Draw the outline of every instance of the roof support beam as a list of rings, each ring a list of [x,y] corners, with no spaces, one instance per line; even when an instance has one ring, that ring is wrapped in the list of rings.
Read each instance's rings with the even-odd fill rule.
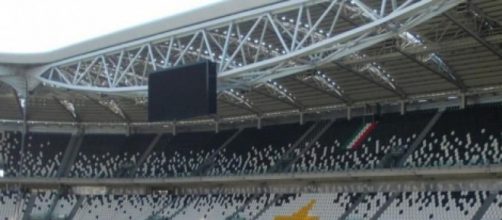
[[[100,106],[101,106],[108,111],[117,116],[121,118],[127,123],[131,123],[131,119],[130,118],[118,105],[115,107],[119,108],[117,109],[119,112],[114,111],[111,107],[102,103],[99,100],[88,95],[85,95],[85,97]],[[113,99],[111,99],[116,105],[115,101],[113,101]]]
[[[344,104],[348,104],[352,103],[352,100],[346,96],[340,96],[334,93],[329,92],[319,87],[306,82],[300,79],[294,78],[293,78],[295,81],[303,85],[313,89],[327,95],[332,97],[343,102]]]
[[[20,95],[17,91],[17,90],[13,88],[12,91],[15,97],[18,110],[21,117],[22,118],[25,120],[27,119],[26,104],[26,99],[20,96]]]
[[[228,90],[225,90],[219,93],[217,97],[221,101],[226,104],[242,109],[257,115],[261,115],[262,111],[254,106],[254,105],[249,98],[247,98],[243,91],[236,90],[232,89]]]
[[[241,105],[227,101],[223,99],[220,99],[220,101],[228,105],[244,110],[254,114],[258,115],[258,116],[262,114],[262,111],[261,111],[255,108],[257,107],[250,108],[244,105]]]
[[[342,69],[352,73],[360,78],[365,80],[373,84],[386,90],[391,92],[402,99],[406,99],[407,95],[401,88],[396,86],[396,90],[384,84],[373,79],[365,74],[350,67],[339,62],[334,61],[336,62],[332,62]]]
[[[495,48],[497,47],[493,45],[489,42],[484,39],[477,33],[472,30],[463,24],[459,22],[456,18],[452,17],[450,14],[446,13],[444,13],[445,18],[446,17],[456,25],[460,27],[462,29],[479,43],[482,45],[495,55],[499,57],[499,59],[502,59],[502,52]]]
[[[397,51],[405,57],[411,61],[412,61],[420,66],[421,66],[429,71],[442,78],[448,82],[456,86],[459,90],[463,92],[467,91],[467,88],[460,79],[457,75],[457,74],[453,72],[449,73],[449,74],[453,75],[454,79],[451,78],[446,75],[435,69],[423,62],[417,59],[416,56],[411,55],[403,51],[398,48]]]
[[[448,81],[454,84],[462,91],[466,90],[465,86],[457,75],[436,53],[432,53],[427,60],[421,62],[414,57],[410,57],[405,54],[404,55],[418,64],[437,74],[438,73],[442,78],[446,77]],[[352,0],[353,3],[357,5],[366,16],[372,20],[382,19],[382,15],[377,14],[376,10],[373,10],[359,0]],[[413,34],[409,32],[400,32],[399,37],[407,44],[404,44],[403,49],[407,45],[411,44],[414,45],[424,45],[423,41],[419,39]],[[444,72],[444,74],[432,68],[425,63],[430,61],[440,69]],[[407,1],[403,5],[411,3],[411,1]],[[389,27],[392,27],[393,25],[389,23]],[[387,0],[383,0],[382,3]]]
[[[257,90],[254,90],[256,93],[269,98],[276,100],[293,107],[298,109],[299,110],[305,109],[305,107],[301,104],[298,103],[298,101],[293,102],[271,95],[268,94]]]
[[[155,69],[168,63],[177,64],[196,62],[199,58],[214,59],[221,67],[218,76],[220,82],[218,90],[242,87],[250,88],[268,81],[304,72],[339,59],[395,37],[399,34],[429,20],[463,2],[463,0],[435,0],[405,1],[395,7],[392,13],[384,13],[376,19],[359,19],[358,27],[346,29],[338,17],[367,17],[358,10],[354,11],[356,1],[321,1],[295,0],[277,3],[174,30],[157,35],[77,56],[44,66],[42,71],[38,71],[32,75],[41,82],[62,88],[105,94],[120,93],[125,96],[145,95],[146,89],[145,69]],[[295,19],[276,19],[287,14],[294,15]],[[217,35],[228,36],[217,42],[212,39]],[[328,34],[318,26],[331,26]],[[319,12],[314,15],[309,15],[314,9]],[[253,24],[251,28],[243,29],[247,24]],[[188,44],[181,44],[185,39],[190,39]],[[303,13],[307,14],[307,22],[303,18]],[[273,36],[265,40],[260,36]],[[326,2],[330,2],[327,7],[322,7]]]
[[[74,104],[67,100],[61,99],[55,96],[53,96],[53,98],[64,110],[75,122],[81,122],[81,120],[76,108]]]

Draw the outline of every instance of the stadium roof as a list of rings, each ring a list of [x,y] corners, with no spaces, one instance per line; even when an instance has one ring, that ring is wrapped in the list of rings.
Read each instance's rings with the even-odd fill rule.
[[[28,119],[33,121],[108,122],[140,123],[146,121],[145,92],[146,74],[156,69],[193,62],[203,58],[220,63],[219,78],[219,115],[207,119],[241,117],[254,118],[311,113],[361,107],[378,103],[386,105],[440,102],[457,102],[480,99],[484,97],[499,97],[502,80],[500,60],[502,56],[501,47],[502,2],[486,0],[473,1],[453,0],[423,0],[419,1],[391,0],[352,1],[295,0],[291,1],[244,1],[232,1],[216,4],[189,15],[177,17],[151,24],[150,28],[138,27],[122,35],[108,36],[99,41],[87,42],[66,50],[40,57],[0,56],[0,61],[6,63],[24,63],[27,59],[34,62],[29,66],[1,65],[0,79],[5,82],[0,88],[3,94],[0,98],[0,116],[5,119],[22,120],[22,102],[27,96]],[[231,6],[227,11],[215,13],[215,8]],[[29,95],[19,88],[26,88],[33,92]]]

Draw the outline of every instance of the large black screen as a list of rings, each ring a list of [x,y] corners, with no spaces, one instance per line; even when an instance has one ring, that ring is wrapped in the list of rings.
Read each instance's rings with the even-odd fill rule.
[[[198,116],[212,114],[216,114],[216,64],[209,62],[204,62],[196,64],[168,69],[149,74],[148,93],[148,121],[154,121],[178,120]]]

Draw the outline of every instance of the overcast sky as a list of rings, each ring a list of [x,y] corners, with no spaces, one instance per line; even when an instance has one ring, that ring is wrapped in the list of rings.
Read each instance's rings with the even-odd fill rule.
[[[215,3],[222,0],[141,0],[137,1],[121,0],[1,0],[0,5],[0,53],[33,53],[48,52],[80,42],[138,25],[184,12]]]

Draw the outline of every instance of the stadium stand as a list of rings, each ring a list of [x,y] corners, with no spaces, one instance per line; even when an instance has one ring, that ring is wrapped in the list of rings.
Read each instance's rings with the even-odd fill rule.
[[[93,134],[85,136],[79,152],[69,174],[72,177],[116,177],[129,167],[133,166],[153,137],[153,135],[132,135],[128,136],[122,135],[95,135]]]
[[[398,196],[391,205],[381,217],[381,219],[417,219],[421,220],[434,219],[471,219],[476,211],[481,205],[489,193],[482,191],[457,191],[455,192],[405,192]]]
[[[252,128],[247,128],[216,157],[217,164],[209,171],[209,175],[253,174],[265,173],[275,165],[281,158],[281,157],[312,124],[308,123],[302,125],[296,124],[289,124],[269,126],[260,129]]]
[[[254,197],[248,197],[249,201],[243,208],[241,212],[236,215],[240,216],[242,218],[246,219],[250,219],[255,216],[267,206],[269,206],[274,199],[278,195],[271,193],[263,193],[265,194],[258,195]],[[238,219],[240,218],[235,218]]]
[[[87,196],[76,213],[74,219],[90,220],[99,219],[111,219],[115,218],[120,219],[138,219],[147,217],[152,214],[160,208],[162,204],[170,199],[167,195],[164,199],[162,195],[156,194],[158,195],[103,195]]]
[[[405,165],[409,167],[423,167],[427,166],[432,167],[450,166],[500,164],[502,161],[502,150],[500,145],[502,136],[501,137],[502,124],[500,123],[502,115],[502,109],[498,103],[497,105],[484,105],[472,106],[464,110],[455,109],[451,109],[445,112],[436,125],[422,142],[421,146],[406,160]]]
[[[56,197],[56,193],[52,191],[43,191],[45,192],[40,192],[36,193],[36,199],[34,203],[34,206],[31,212],[31,217],[37,219],[41,219],[45,216],[52,205],[52,200]]]
[[[0,193],[0,219],[10,220],[11,219],[18,219],[22,214],[24,210],[25,206],[25,198],[24,194],[18,191],[6,190],[1,190]]]
[[[195,219],[224,219],[230,215],[238,209],[245,201],[247,197],[245,195],[231,194],[212,194],[210,195],[200,195],[196,201],[188,205],[185,210],[174,218],[174,220]]]
[[[175,8],[186,2],[166,1],[178,14],[160,14],[156,19],[116,29],[114,33],[101,33],[87,40],[33,53],[9,51],[9,47],[45,43],[41,34],[20,34],[22,30],[38,30],[17,21],[28,16],[28,24],[37,24],[35,13],[40,11],[70,25],[52,30],[48,27],[60,22],[42,22],[43,34],[62,35],[75,27],[85,33],[96,24],[85,24],[91,14],[102,25],[114,18],[139,18],[139,14],[128,12],[129,1],[111,4],[83,4],[75,8],[81,12],[87,6],[94,10],[79,23],[57,13],[62,12],[72,15],[72,8],[59,3],[32,11],[32,15],[0,20],[1,32],[35,38],[14,44],[15,37],[0,38],[0,220],[458,220],[502,220],[502,0],[257,0],[251,1],[207,0],[209,5],[188,7],[184,12]],[[211,114],[153,122],[155,90],[150,77],[200,62],[210,62],[216,75],[206,75],[204,86],[198,87],[195,78],[171,80],[163,94],[177,87],[187,93],[171,92],[174,100],[162,99],[167,108],[176,108],[178,113],[199,112],[198,104],[209,105]],[[146,1],[129,8],[136,12],[156,13],[139,7],[167,9]],[[196,99],[188,93],[208,92],[195,98],[207,98],[211,103],[197,102],[186,108],[179,102]],[[8,12],[29,11],[26,5],[14,3],[24,10],[0,10],[0,17]],[[13,32],[5,23],[17,26]],[[102,11],[106,18],[97,18]]]
[[[499,192],[496,196],[495,200],[493,202],[490,206],[486,213],[483,217],[487,219],[499,220],[502,219],[502,192]]]
[[[309,216],[317,216],[321,219],[336,219],[342,215],[356,196],[354,193],[327,193],[323,194],[309,193],[304,193],[302,194],[294,194],[284,195],[281,200],[278,201],[269,208],[259,219],[274,219],[275,216],[289,216],[310,203],[314,204],[309,213]]]
[[[376,193],[370,193],[364,196],[364,197],[357,207],[350,213],[346,219],[367,219],[371,218],[384,203],[385,202],[389,199],[390,195],[390,193],[386,193],[378,192]]]
[[[330,129],[323,135],[317,143],[292,166],[292,171],[297,172],[328,171],[356,169],[370,169],[377,168],[382,158],[391,150],[405,151],[417,135],[425,125],[432,115],[432,112],[424,112],[420,111],[410,113],[405,115],[393,114],[386,114],[376,119],[377,127],[367,138],[359,149],[347,149],[348,140],[353,136],[360,126],[365,124],[372,119],[366,117],[349,120],[343,119],[334,123]]]
[[[351,193],[307,193],[285,194],[276,193],[256,194],[200,194],[174,195],[170,194],[120,195],[84,195],[81,203],[77,202],[79,195],[63,193],[56,201],[57,191],[24,192],[17,190],[2,190],[0,198],[2,205],[0,217],[9,220],[13,216],[23,216],[28,209],[32,219],[44,219],[51,208],[54,220],[67,218],[91,220],[104,219],[158,219],[167,218],[180,220],[194,219],[274,219],[295,215],[317,216],[321,219],[342,218],[347,220],[370,219],[378,212],[378,219],[471,219],[490,194],[486,191],[447,191],[407,192],[397,193],[395,198],[387,192]],[[310,122],[302,125],[292,124],[266,126],[260,129],[247,127],[223,148],[221,147],[237,130],[180,133],[176,135],[165,134],[157,141],[143,164],[136,163],[156,135],[152,134],[114,135],[103,135],[87,134],[69,173],[70,177],[95,177],[100,178],[125,177],[130,169],[137,167],[134,176],[156,178],[177,176],[205,175],[196,172],[204,165],[210,168],[206,175],[247,175],[267,173],[314,123]],[[375,169],[382,168],[382,159],[392,151],[405,152],[433,115],[433,111],[415,111],[402,115],[395,113],[336,120],[304,154],[298,155],[303,145],[296,149],[298,160],[291,166],[290,172],[328,172]],[[474,166],[500,163],[500,112],[502,108],[498,105],[479,105],[464,109],[448,109],[403,164],[407,167]],[[65,150],[70,140],[70,135],[62,134],[28,133],[22,175],[37,177],[55,177]],[[1,131],[0,151],[6,176],[17,176],[19,152],[22,137],[19,132]],[[498,194],[481,215],[486,219],[499,219],[502,194]],[[376,122],[375,129],[368,133],[361,145],[356,148],[346,147],[360,131],[360,127]],[[32,208],[28,205],[32,194],[36,197]],[[211,157],[215,157],[212,163],[205,164]],[[387,202],[388,206],[378,210]]]
[[[87,195],[76,211],[72,219],[98,220],[113,219],[153,219],[170,218],[179,220],[190,219],[229,219],[233,212],[239,213],[231,219],[276,219],[302,213],[308,216],[323,219],[338,219],[358,197],[363,195],[359,193],[309,193],[287,194],[261,194],[255,197],[248,194],[200,194],[180,195],[157,193],[140,195]],[[488,196],[490,192],[484,191],[416,191],[398,193],[398,195],[378,219],[417,219],[421,220],[438,219],[471,219],[477,210]],[[22,216],[27,204],[27,194],[14,190],[2,190],[0,194],[0,218],[8,220]],[[390,193],[384,192],[376,192],[365,195],[361,203],[350,213],[346,219],[370,219],[378,209],[389,197]],[[31,219],[43,219],[49,208],[51,198],[55,196],[54,191],[36,192],[36,202],[31,214]],[[55,207],[57,215],[51,218],[58,219],[68,218],[77,200],[75,195],[69,194],[63,196],[59,203]],[[491,203],[483,219],[497,220],[501,218],[500,212],[502,205],[502,193],[498,193],[495,200]],[[241,211],[241,205],[245,205]]]
[[[36,133],[29,133],[27,140],[26,151],[24,158],[23,156],[24,164],[22,171],[23,176],[55,177],[58,169],[60,167],[63,154],[68,144],[70,137],[68,134],[58,134]]]
[[[4,176],[14,176],[19,172],[20,151],[21,133],[17,132],[4,131],[0,131],[0,164],[4,171]]]
[[[57,203],[54,208],[53,214],[54,215],[50,217],[56,218],[63,219],[66,217],[70,216],[71,212],[73,208],[76,204],[77,203],[77,199],[76,195],[72,194],[65,194],[61,196],[61,197],[57,202]],[[51,207],[47,207],[48,210]]]
[[[142,163],[136,173],[137,176],[146,177],[158,177],[181,176],[188,176],[198,169],[200,165],[210,157],[236,130],[228,130],[217,133],[212,131],[207,132],[182,133],[173,137],[172,135],[164,135],[157,145],[146,159],[147,163]]]
[[[122,177],[130,169],[137,167],[135,177],[158,177],[204,175],[259,174],[269,172],[292,146],[313,123],[302,124],[290,124],[267,126],[260,129],[254,128],[247,128],[219,152],[222,145],[236,130],[181,133],[174,136],[170,134],[164,134],[146,158],[147,163],[135,164],[155,136],[151,134],[117,135],[103,135],[89,134],[84,136],[84,140],[69,173],[69,177]],[[417,111],[401,115],[397,113],[386,114],[375,117],[362,117],[336,120],[321,136],[290,168],[290,172],[319,172],[383,168],[381,160],[391,152],[405,152],[434,113],[430,111]],[[501,107],[497,105],[472,106],[465,110],[451,109],[446,111],[419,146],[405,161],[405,167],[426,167],[498,164],[502,161],[500,145],[500,132],[502,128],[499,124]],[[63,153],[68,144],[70,136],[66,134],[29,133],[24,159],[23,176],[54,177],[61,163]],[[0,152],[5,176],[15,176],[17,172],[21,135],[16,132],[2,131],[0,142]],[[347,145],[360,128],[370,122],[376,123],[376,128],[368,135],[357,149],[348,149]],[[195,173],[211,155],[216,163],[210,164],[208,173]],[[298,153],[304,145],[294,150]]]

